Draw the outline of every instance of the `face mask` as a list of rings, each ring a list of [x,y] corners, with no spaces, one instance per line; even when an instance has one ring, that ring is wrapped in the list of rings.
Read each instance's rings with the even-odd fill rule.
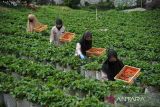
[[[33,19],[29,19],[29,22],[33,22]]]
[[[87,36],[86,35],[85,40],[90,41],[93,39],[89,36]]]
[[[113,61],[108,63],[112,64],[115,64],[117,62],[115,61]]]
[[[59,27],[56,26],[56,27],[59,31],[62,27],[63,26]]]

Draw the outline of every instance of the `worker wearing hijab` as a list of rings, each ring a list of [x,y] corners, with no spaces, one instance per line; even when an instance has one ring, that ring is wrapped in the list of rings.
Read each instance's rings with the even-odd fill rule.
[[[91,47],[92,49],[92,33],[87,31],[87,32],[84,33],[81,39],[77,44],[76,46],[76,50],[75,54],[76,56],[80,56],[81,59],[84,59],[86,55],[86,51],[90,49]]]
[[[55,26],[52,27],[51,32],[50,39],[50,43],[52,43],[52,41],[55,45],[59,45],[60,43],[59,39],[61,35],[65,32],[65,26],[64,28],[62,20],[58,18],[57,20],[56,18]]]
[[[34,14],[30,14],[28,15],[27,28],[27,32],[33,32],[35,27],[41,24],[37,19],[35,15]]]
[[[110,80],[114,81],[115,79],[114,78],[120,71],[123,67],[124,66],[122,61],[119,60],[117,56],[117,52],[115,50],[111,49],[108,51],[108,57],[106,61],[104,63],[102,67],[103,74],[104,72],[107,76],[108,80]]]

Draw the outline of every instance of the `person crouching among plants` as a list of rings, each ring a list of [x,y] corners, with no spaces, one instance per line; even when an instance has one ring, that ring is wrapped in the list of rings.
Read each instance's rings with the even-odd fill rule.
[[[108,53],[108,57],[106,61],[103,63],[102,68],[102,77],[103,79],[107,79],[113,81],[115,81],[114,77],[117,75],[124,66],[123,62],[119,60],[117,56],[117,52],[115,50],[111,49],[109,49]]]
[[[84,33],[80,41],[77,43],[76,48],[75,56],[79,56],[81,59],[85,59],[86,53],[86,51],[90,49],[91,47],[92,49],[92,33],[87,31],[87,32]]]
[[[64,28],[62,20],[58,18],[58,20],[57,18],[55,23],[56,25],[52,27],[50,37],[50,43],[54,43],[56,45],[60,45],[61,44],[60,40],[59,40],[61,35],[65,32],[65,26]]]
[[[27,28],[27,32],[33,32],[35,27],[42,24],[40,22],[39,23],[35,15],[31,14],[29,14],[28,17]]]

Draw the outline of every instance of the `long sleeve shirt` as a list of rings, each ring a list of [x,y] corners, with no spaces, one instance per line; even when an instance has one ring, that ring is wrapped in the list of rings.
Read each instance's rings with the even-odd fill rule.
[[[54,42],[55,44],[59,44],[61,42],[59,40],[61,35],[65,32],[65,27],[63,25],[62,27],[59,31],[55,25],[53,28],[52,26],[50,37],[50,43]]]
[[[79,43],[77,43],[76,46],[75,56],[80,56],[78,55],[82,54],[81,49],[81,44]]]

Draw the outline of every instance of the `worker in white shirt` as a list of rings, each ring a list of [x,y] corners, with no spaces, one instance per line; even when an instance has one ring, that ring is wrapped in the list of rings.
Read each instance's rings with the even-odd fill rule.
[[[85,59],[86,53],[86,51],[90,49],[91,47],[92,49],[92,33],[90,32],[85,32],[83,36],[79,42],[77,43],[76,48],[75,56],[79,56],[81,59]]]
[[[51,32],[50,39],[50,43],[54,43],[56,45],[60,45],[61,43],[59,40],[61,35],[65,32],[65,26],[64,28],[63,23],[61,19],[56,19],[56,25],[52,27]]]

